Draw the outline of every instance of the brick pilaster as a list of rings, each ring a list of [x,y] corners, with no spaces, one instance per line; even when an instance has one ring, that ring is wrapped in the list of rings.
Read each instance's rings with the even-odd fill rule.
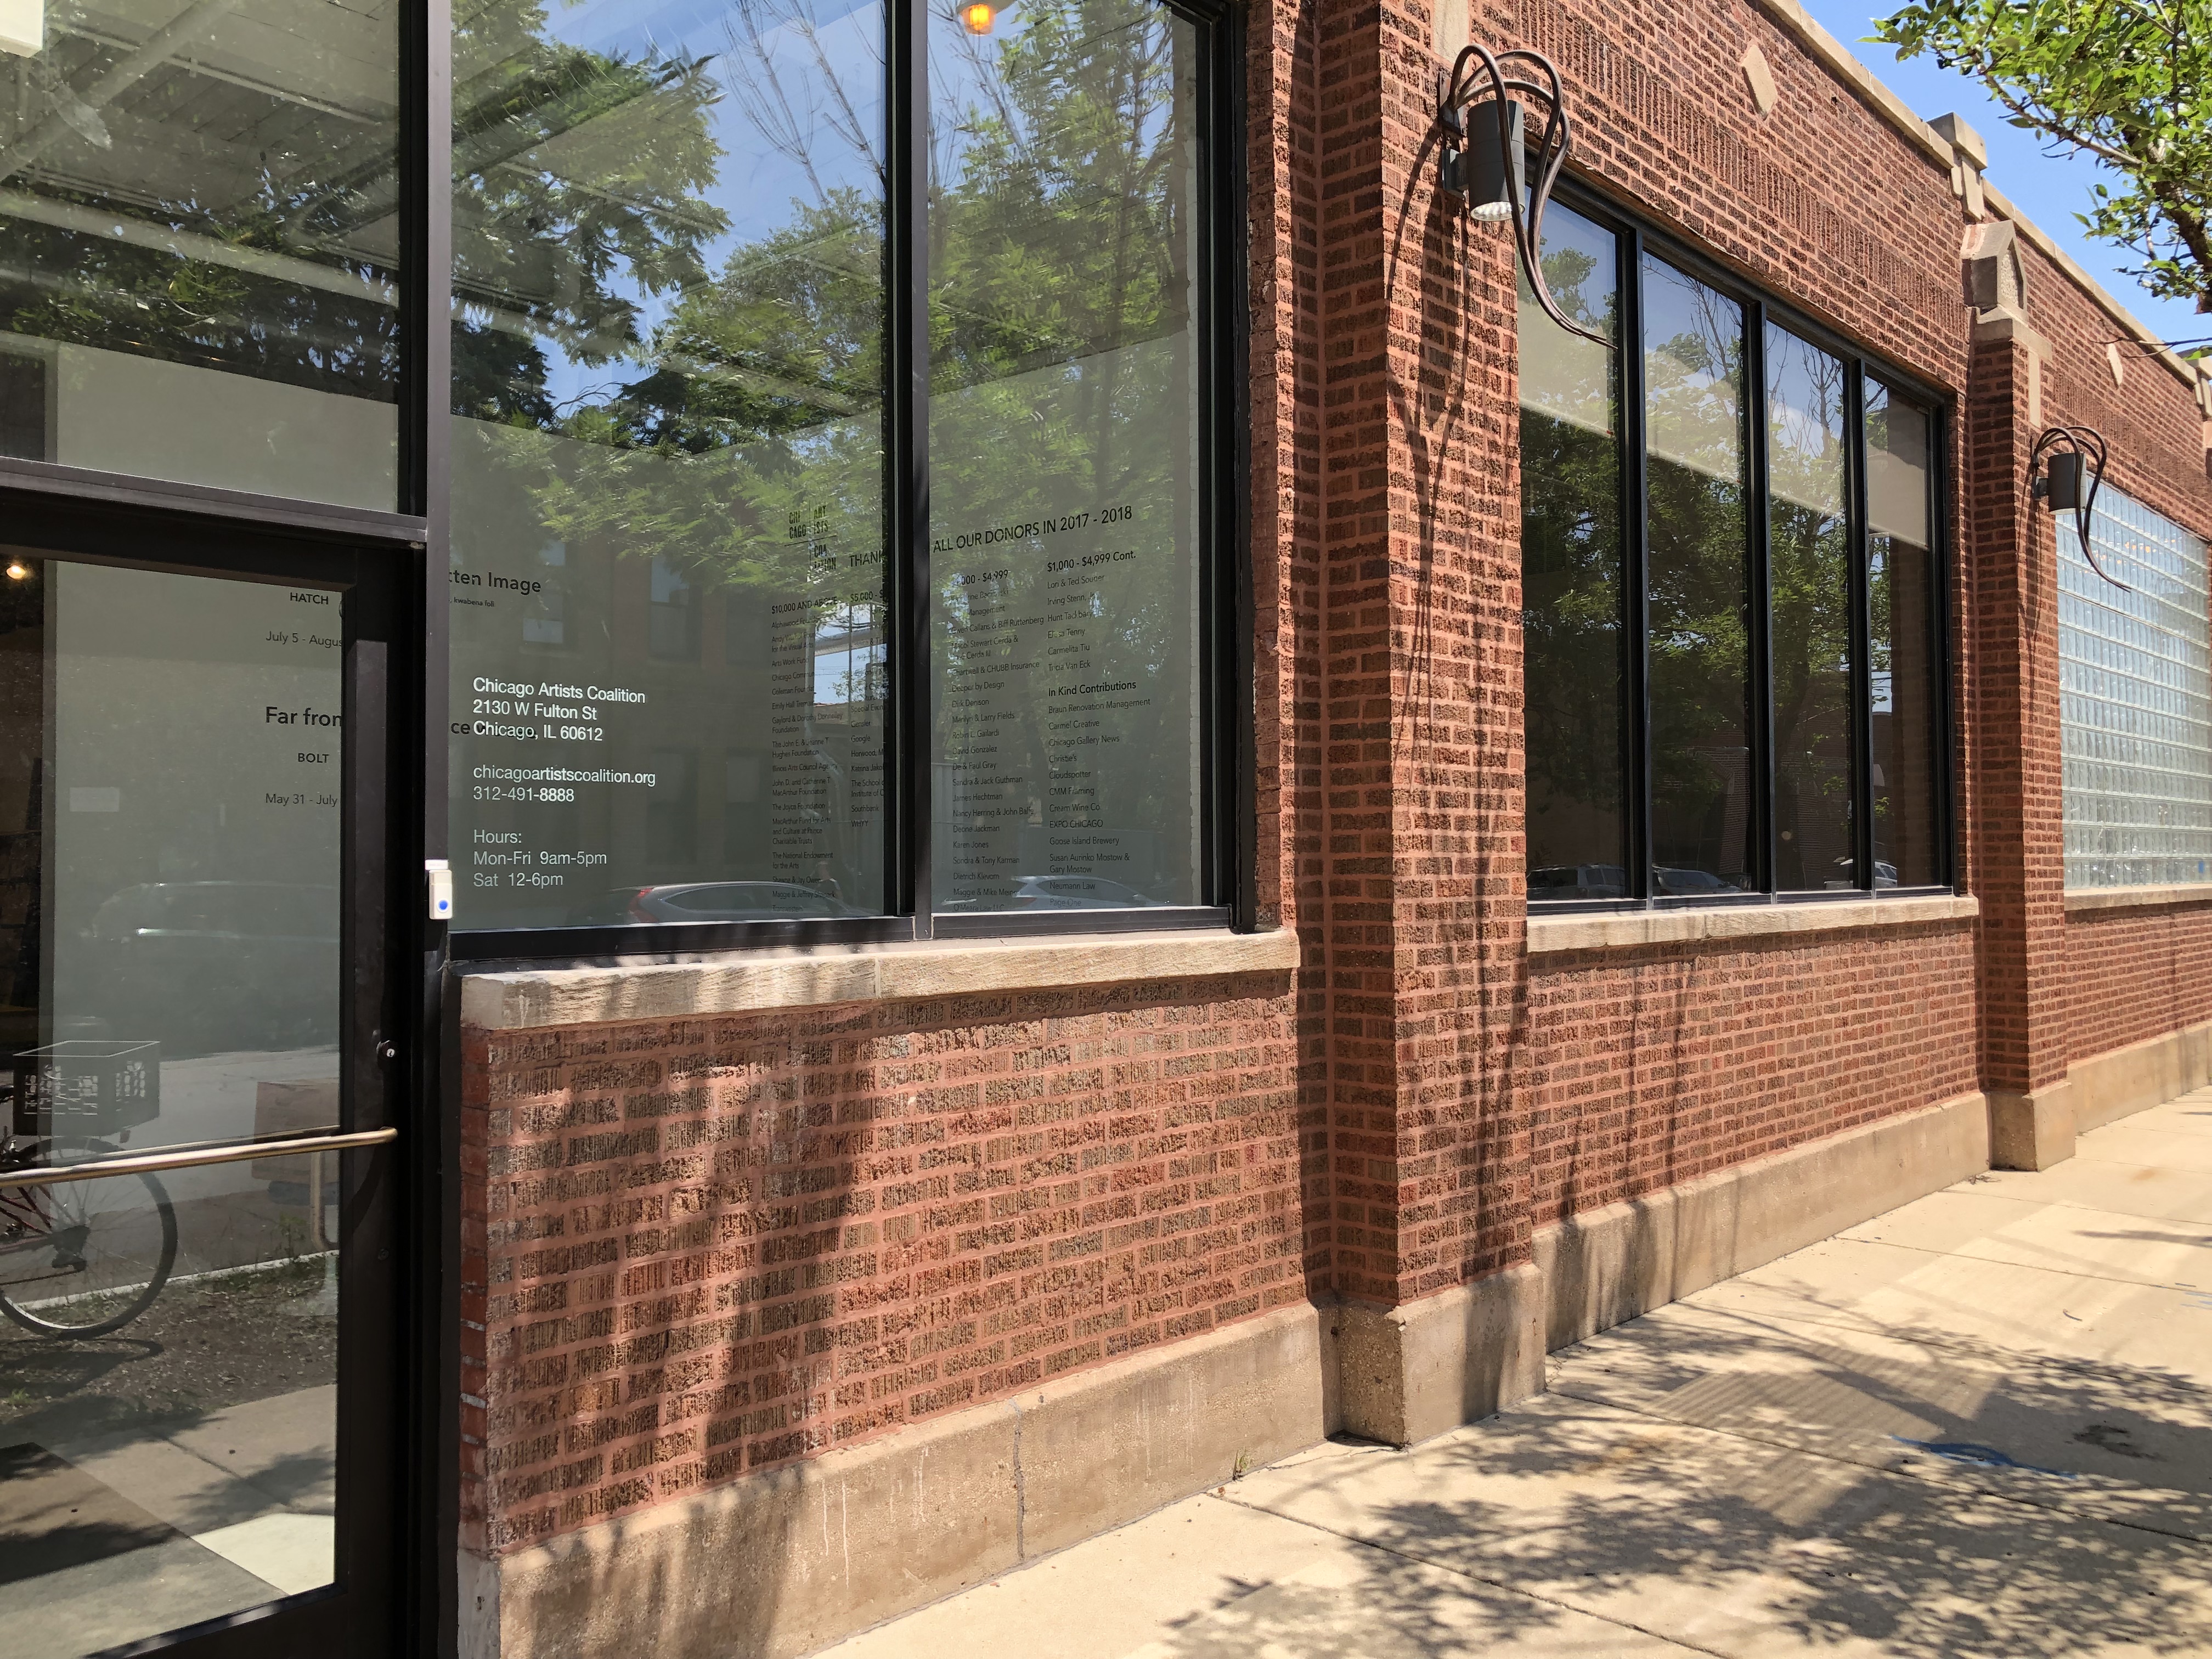
[[[1434,68],[1425,6],[1322,10],[1323,425],[1325,878],[1333,1258],[1339,1291],[1389,1307],[1493,1273],[1528,1255],[1527,1138],[1508,1089],[1513,1036],[1522,1012],[1523,870],[1517,441],[1512,252],[1503,229],[1477,225],[1435,193]]]
[[[2016,317],[1982,320],[1970,366],[1963,446],[1963,514],[1972,660],[1971,869],[1981,904],[1980,948],[1984,993],[1980,1057],[1984,1085],[2001,1101],[2033,1098],[2063,1083],[2067,1066],[2063,1009],[2065,932],[2056,551],[2048,517],[2028,494],[2026,468],[2034,437],[2029,413],[2042,345]]]

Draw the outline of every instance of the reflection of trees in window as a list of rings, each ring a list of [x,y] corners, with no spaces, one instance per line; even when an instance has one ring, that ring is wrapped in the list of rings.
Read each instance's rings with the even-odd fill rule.
[[[1024,781],[1032,823],[1141,830],[1158,838],[1155,867],[1131,872],[1134,885],[1189,891],[1195,799],[1190,697],[1195,672],[1194,349],[1191,282],[1195,236],[1194,32],[1153,0],[1039,0],[1003,15],[1018,27],[978,38],[940,15],[933,25],[930,228],[931,453],[938,538],[992,526],[1133,511],[1126,532],[1087,530],[1067,542],[1068,550],[1137,547],[1138,558],[1054,582],[1050,536],[1023,537],[1000,556],[948,556],[939,590],[935,667],[948,690],[1020,655],[1035,660],[1034,676],[1131,678],[1139,686],[1103,723],[1117,750],[1058,738],[1043,698],[942,700],[936,752],[956,757],[987,729],[1007,787]],[[978,558],[1007,574],[975,586],[960,580]]]
[[[838,107],[837,132],[858,149],[870,142],[805,0],[728,7],[714,52],[682,46],[628,58],[550,40],[545,8],[510,0],[480,9],[460,24],[456,58],[470,69],[457,93],[455,411],[478,421],[574,440],[556,462],[536,445],[497,449],[496,466],[522,471],[546,532],[742,588],[783,590],[827,573],[814,550],[786,533],[794,519],[825,519],[842,549],[831,588],[874,592],[880,586],[883,257],[880,187],[836,183],[836,171],[810,155],[805,173],[818,192],[775,230],[730,246],[728,214],[711,200],[728,158],[714,110],[726,97],[767,143],[788,149],[808,143],[796,106],[809,89]],[[769,39],[779,33],[811,42],[820,73],[797,89]]]
[[[1520,313],[1524,682],[1526,685],[1528,854],[1532,896],[1574,898],[1622,896],[1628,860],[1624,794],[1626,766],[1620,450],[1616,421],[1618,353],[1567,335],[1537,308],[1523,278]],[[1611,234],[1556,206],[1546,220],[1545,275],[1571,318],[1618,339],[1617,246]]]
[[[1529,898],[1533,901],[1659,898],[1941,884],[1947,871],[1942,789],[1940,571],[1931,550],[1931,412],[1901,403],[1870,368],[1765,323],[1757,421],[1747,404],[1747,305],[1646,254],[1636,271],[1643,342],[1632,356],[1570,337],[1524,302],[1520,331]],[[1585,325],[1615,334],[1611,274],[1627,263],[1613,231],[1555,208],[1541,258],[1550,283]],[[1615,505],[1626,450],[1612,414],[1620,380],[1644,415],[1644,520],[1622,526]],[[1645,708],[1622,695],[1636,663],[1618,638],[1638,615],[1619,595],[1640,533],[1644,562]],[[1747,511],[1753,476],[1765,484],[1765,559],[1754,565]],[[1641,804],[1650,856],[1613,855]],[[1754,678],[1754,620],[1766,623],[1765,675]],[[1638,802],[1639,758],[1649,765],[1649,796]]]
[[[1662,890],[1703,891],[1740,887],[1752,882],[1749,725],[1748,587],[1742,387],[1742,309],[1736,302],[1649,258],[1644,273],[1653,856]]]
[[[1771,326],[1766,334],[1769,512],[1778,888],[1801,890],[1856,884],[1851,805],[1856,793],[1851,681],[1844,366],[1838,359]]]
[[[757,722],[764,769],[758,790],[722,802],[721,854],[744,876],[830,877],[863,907],[876,902],[882,863],[882,675],[863,676],[861,699],[824,710],[813,699],[811,638],[817,623],[880,600],[884,591],[884,250],[881,8],[841,0],[732,0],[684,11],[672,33],[606,0],[562,5],[491,0],[456,20],[454,458],[456,554],[486,563],[519,560],[526,545],[562,545],[574,574],[562,631],[616,683],[650,685],[651,702],[623,717],[629,727],[671,732],[718,720]],[[645,844],[653,859],[695,856],[697,781],[679,769],[653,790]],[[644,597],[643,641],[608,628]],[[723,640],[705,661],[710,615]],[[700,665],[673,678],[658,664]]]

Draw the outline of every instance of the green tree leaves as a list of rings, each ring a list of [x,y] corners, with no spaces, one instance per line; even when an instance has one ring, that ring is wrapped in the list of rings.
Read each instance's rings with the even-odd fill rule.
[[[2212,0],[1918,0],[1879,24],[1872,39],[1896,46],[1900,58],[1923,54],[1982,81],[2016,125],[2098,158],[2119,176],[2116,186],[2099,186],[2091,212],[2079,216],[2093,234],[2133,251],[2141,261],[2130,272],[2160,297],[2189,300],[2202,313],[2212,308]]]

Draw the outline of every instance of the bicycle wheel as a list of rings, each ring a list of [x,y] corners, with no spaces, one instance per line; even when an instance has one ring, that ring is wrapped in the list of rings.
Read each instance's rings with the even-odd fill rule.
[[[118,1331],[143,1313],[159,1294],[173,1267],[178,1244],[178,1224],[166,1188],[152,1173],[87,1179],[0,1193],[0,1314],[32,1333],[64,1339],[94,1338]]]

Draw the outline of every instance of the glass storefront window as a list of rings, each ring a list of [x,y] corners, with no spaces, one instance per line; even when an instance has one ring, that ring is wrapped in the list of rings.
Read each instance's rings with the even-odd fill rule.
[[[1869,514],[1867,547],[1871,696],[1874,884],[1925,887],[1941,879],[1945,865],[1937,792],[1939,767],[1937,580],[1931,548],[1930,423],[1926,412],[1870,380],[1865,397]]]
[[[1855,780],[1845,367],[1841,360],[1771,325],[1765,332],[1769,563],[1775,767],[1776,887],[1785,891],[1829,890],[1858,886],[1854,821]]]
[[[1523,645],[1526,683],[1528,866],[1532,898],[1619,899],[1629,892],[1626,789],[1627,678],[1622,595],[1621,467],[1617,416],[1618,351],[1565,332],[1539,308],[1523,277],[1518,304],[1522,501]],[[1618,243],[1613,234],[1563,207],[1547,213],[1542,260],[1547,282],[1571,318],[1618,341]]]
[[[456,41],[452,585],[452,788],[457,926],[465,928],[865,916],[884,906],[884,674],[872,620],[885,600],[884,9],[873,0],[727,0],[726,4],[496,2],[465,11]]]
[[[1196,29],[1151,0],[1024,0],[1012,6],[931,13],[931,138],[939,180],[930,207],[931,471],[935,902],[941,911],[1112,908],[1202,903],[1198,730],[1199,635]]]
[[[1523,281],[1519,319],[1528,891],[1532,904],[1652,903],[1939,887],[1949,879],[1942,580],[1934,510],[1939,426],[1935,412],[1863,360],[1772,320],[1756,295],[1639,246],[1629,228],[1554,204],[1547,217],[1541,259],[1554,296],[1601,340],[1574,337],[1544,316]],[[1624,330],[1639,336],[1637,351],[1614,348]]]
[[[316,0],[55,0],[44,8],[44,46],[33,56],[0,60],[0,453],[16,458],[389,511],[398,507],[399,5],[392,0],[337,6]]]
[[[1742,307],[1736,301],[1649,257],[1644,270],[1649,627],[1651,696],[1651,839],[1655,890],[1669,896],[1729,893],[1757,885],[1753,799]]]
[[[456,15],[450,777],[457,927],[465,931],[701,921],[808,923],[885,917],[925,894],[946,913],[1212,906],[1204,634],[1207,486],[1224,450],[1206,434],[1205,27],[1152,0],[1034,0],[930,13],[927,109],[894,109],[893,31],[882,0],[586,0],[561,6],[494,0]],[[898,118],[929,154],[927,200],[902,203],[896,189]],[[907,324],[927,340],[927,387],[891,374],[890,340]],[[927,299],[893,291],[891,270],[910,258],[927,268]],[[913,456],[927,461],[911,503],[892,494]]]

